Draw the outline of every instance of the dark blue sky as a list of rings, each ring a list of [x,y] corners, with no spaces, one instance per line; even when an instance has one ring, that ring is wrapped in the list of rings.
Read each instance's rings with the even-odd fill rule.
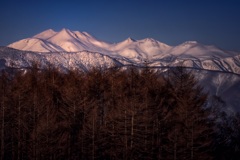
[[[99,39],[109,42],[118,42],[130,37],[137,39],[141,39],[150,37],[170,45],[177,45],[185,41],[194,40],[204,44],[212,44],[224,49],[240,51],[240,1],[238,0],[164,0],[80,0],[76,1],[70,0],[65,1],[61,0],[56,1],[50,0],[43,0],[39,1],[35,0],[0,0],[0,47],[24,38],[31,37],[36,34],[50,28],[58,31],[63,28],[67,28],[71,30],[86,31]]]

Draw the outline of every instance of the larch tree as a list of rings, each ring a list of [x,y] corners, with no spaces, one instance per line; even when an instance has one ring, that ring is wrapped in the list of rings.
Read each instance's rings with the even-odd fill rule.
[[[181,67],[177,67],[171,71],[169,76],[170,90],[169,90],[171,95],[174,99],[175,103],[170,117],[169,124],[171,127],[168,133],[168,146],[166,150],[173,159],[211,159],[212,150],[211,150],[213,130],[212,129],[212,124],[209,119],[211,114],[206,107],[207,95],[203,92],[203,88],[199,86],[194,76],[189,72],[185,69]]]

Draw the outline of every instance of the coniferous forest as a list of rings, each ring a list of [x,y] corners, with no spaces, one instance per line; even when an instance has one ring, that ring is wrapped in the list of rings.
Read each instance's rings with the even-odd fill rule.
[[[140,69],[133,68],[125,69],[93,69],[86,73],[79,71],[60,72],[52,67],[43,70],[33,67],[24,73],[20,71],[12,73],[2,70],[0,78],[0,160],[10,159],[25,160],[43,160],[68,159],[73,160],[81,159],[86,160],[90,159],[111,160],[138,160],[143,159],[152,160],[206,160],[210,159],[227,160],[240,159],[240,114],[229,116],[218,109],[224,105],[220,97],[210,97],[199,84],[191,72],[180,67],[172,69],[164,73],[159,73],[148,68]]]

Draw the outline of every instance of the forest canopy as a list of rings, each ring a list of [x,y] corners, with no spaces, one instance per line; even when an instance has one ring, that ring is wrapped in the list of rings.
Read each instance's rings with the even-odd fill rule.
[[[208,96],[195,78],[193,74],[181,67],[174,68],[164,73],[160,73],[146,67],[142,69],[130,68],[124,70],[116,68],[103,70],[99,69],[93,69],[86,73],[76,71],[60,72],[56,69],[50,67],[44,70],[33,67],[24,73],[18,72],[13,74],[3,71],[0,76],[0,131],[0,151],[1,159],[120,159],[189,159],[196,160],[226,158],[239,156],[239,150],[232,150],[233,145],[238,147],[238,143],[226,144],[224,140],[232,138],[223,134],[228,131],[231,125],[216,122],[215,114],[207,105]],[[234,118],[235,126],[239,125],[239,119]]]

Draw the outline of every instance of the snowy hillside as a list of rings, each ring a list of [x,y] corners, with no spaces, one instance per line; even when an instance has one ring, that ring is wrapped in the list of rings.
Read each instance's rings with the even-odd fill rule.
[[[87,51],[71,52],[53,52],[43,53],[39,52],[23,51],[14,49],[6,47],[0,47],[0,56],[1,68],[9,67],[12,68],[16,68],[21,69],[30,67],[33,63],[37,63],[40,67],[46,67],[50,65],[58,68],[59,70],[78,69],[85,71],[86,71],[92,68],[98,67],[103,68],[107,68],[119,66],[122,66],[122,64],[116,60],[106,55],[101,54]]]

